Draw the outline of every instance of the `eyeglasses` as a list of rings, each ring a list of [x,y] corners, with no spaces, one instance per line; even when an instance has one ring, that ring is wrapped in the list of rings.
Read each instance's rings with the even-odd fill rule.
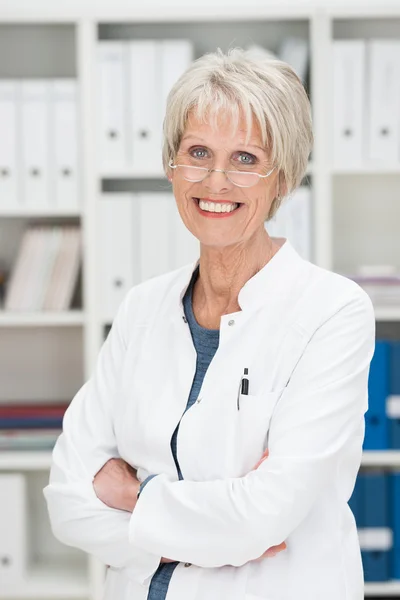
[[[224,173],[229,181],[236,186],[245,188],[254,186],[262,179],[269,177],[276,167],[273,167],[267,174],[263,175],[258,173],[232,170],[212,169],[201,167],[178,164],[173,166],[171,159],[168,166],[173,169],[179,169],[184,179],[190,182],[202,182],[212,171]]]

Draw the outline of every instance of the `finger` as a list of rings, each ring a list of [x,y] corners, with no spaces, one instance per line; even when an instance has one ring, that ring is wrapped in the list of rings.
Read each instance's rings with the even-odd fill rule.
[[[266,449],[261,458],[256,464],[253,468],[252,470],[256,470],[269,455],[269,451],[270,450]]]
[[[280,552],[286,549],[287,547],[285,542],[284,542],[279,545],[275,546],[274,546],[268,549],[264,554],[265,557],[272,557],[279,553]]]

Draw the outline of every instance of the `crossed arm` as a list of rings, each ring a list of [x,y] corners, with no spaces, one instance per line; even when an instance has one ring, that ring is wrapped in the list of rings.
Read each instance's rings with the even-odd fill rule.
[[[131,467],[127,462],[120,458],[109,460],[96,475],[93,482],[94,489],[97,496],[102,502],[111,508],[130,512],[134,511],[138,498],[138,493],[140,489],[140,483],[136,476],[136,470]],[[286,549],[286,542],[280,544],[272,547],[265,551],[257,560],[274,556],[278,553]],[[253,468],[255,471],[264,461],[268,456],[268,448],[264,453],[261,458]],[[174,559],[170,559],[162,557],[160,562],[164,563],[169,562],[174,562]]]
[[[317,330],[304,351],[276,408],[270,430],[268,459],[243,477],[206,482],[172,481],[163,473],[149,481],[142,498],[135,504],[138,483],[131,482],[130,492],[116,509],[107,505],[107,483],[100,492],[102,467],[111,459],[119,459],[114,432],[112,399],[115,395],[127,342],[125,338],[128,304],[127,297],[121,306],[111,331],[101,350],[93,376],[77,393],[65,415],[62,434],[55,447],[49,485],[44,490],[53,532],[61,541],[95,555],[105,563],[126,570],[126,575],[143,584],[154,573],[163,557],[206,567],[219,567],[227,564],[238,566],[262,556],[266,549],[281,544],[309,513],[346,451],[349,440],[353,439],[367,408],[367,388],[369,365],[373,353],[375,320],[372,306],[365,295],[357,293]]]

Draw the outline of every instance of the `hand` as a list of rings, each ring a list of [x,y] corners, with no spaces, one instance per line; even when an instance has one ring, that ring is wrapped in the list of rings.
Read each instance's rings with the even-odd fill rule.
[[[280,552],[287,548],[286,542],[282,542],[281,544],[272,547],[267,550],[256,560],[250,562],[259,561],[264,558],[273,557]],[[269,456],[269,451],[270,450],[266,449],[259,461],[255,465],[252,470],[256,470]]]
[[[112,458],[98,471],[93,481],[93,485],[96,495],[103,503],[112,508],[133,512],[137,499],[137,494],[140,488],[140,483],[136,476],[136,470],[133,468],[121,458]]]

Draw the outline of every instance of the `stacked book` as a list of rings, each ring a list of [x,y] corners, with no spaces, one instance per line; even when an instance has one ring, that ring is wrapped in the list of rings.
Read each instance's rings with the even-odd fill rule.
[[[0,451],[31,450],[51,450],[61,432],[63,418],[68,404],[0,404]]]
[[[350,277],[364,289],[370,297],[375,306],[398,306],[400,303],[400,272],[393,267],[389,266],[376,267],[360,268],[358,272]]]
[[[79,226],[71,225],[60,226],[52,225],[31,225],[24,232],[15,263],[6,288],[4,308],[11,311],[59,311],[68,310],[71,304],[78,277],[81,261],[81,232]]]

